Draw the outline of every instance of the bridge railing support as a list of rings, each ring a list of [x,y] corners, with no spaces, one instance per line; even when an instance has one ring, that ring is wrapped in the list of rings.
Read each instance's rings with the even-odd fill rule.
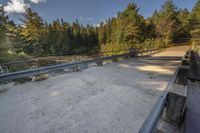
[[[102,61],[98,61],[96,64],[98,65],[96,66],[102,66],[103,64],[103,62]]]

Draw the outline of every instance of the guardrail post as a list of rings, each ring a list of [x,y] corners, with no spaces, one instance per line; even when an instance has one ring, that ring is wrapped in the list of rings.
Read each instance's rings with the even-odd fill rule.
[[[167,101],[166,109],[164,115],[164,120],[165,120],[170,123],[176,126],[181,126],[183,122],[184,115],[186,106],[186,102],[187,86],[187,79],[189,70],[189,66],[181,66],[179,70],[177,75],[177,79],[174,85],[171,89],[168,94]],[[182,62],[183,64],[183,60],[184,60],[183,58]]]
[[[180,126],[182,124],[185,110],[186,104],[186,96],[185,94],[181,94],[174,91],[170,91],[168,94],[167,101],[166,109],[164,115],[164,120],[176,126]],[[186,91],[186,87],[182,90]]]
[[[72,67],[74,73],[75,72],[81,71],[80,66],[77,65]]]
[[[102,66],[103,64],[103,62],[102,61],[98,61],[97,64],[97,66]]]

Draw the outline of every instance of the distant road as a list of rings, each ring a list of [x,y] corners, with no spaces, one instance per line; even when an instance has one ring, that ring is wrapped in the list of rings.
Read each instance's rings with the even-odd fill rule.
[[[95,67],[93,66],[81,72],[69,73],[53,76],[44,81],[38,82],[29,82],[22,84],[14,85],[10,85],[10,89],[4,93],[0,93],[0,132],[4,133],[8,133],[12,132],[17,133],[96,133],[136,133],[142,125],[152,108],[157,99],[165,88],[173,73],[179,64],[180,63],[180,59],[185,53],[189,46],[178,46],[169,48],[159,53],[155,54],[150,57],[140,57],[122,61],[115,63],[107,64],[101,67]]]

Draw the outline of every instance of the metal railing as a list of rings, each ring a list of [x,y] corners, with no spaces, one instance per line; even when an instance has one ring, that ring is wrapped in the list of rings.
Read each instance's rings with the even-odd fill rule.
[[[145,121],[139,131],[139,133],[154,133],[156,129],[159,119],[160,121],[161,115],[162,115],[167,103],[167,99],[168,93],[170,89],[170,87],[171,89],[176,81],[179,70],[180,70],[184,60],[185,59],[187,55],[185,55],[182,59],[180,66],[178,66],[178,67],[173,75],[173,76],[171,80],[166,87],[165,91],[163,93],[158,99],[154,105],[146,120]]]
[[[147,52],[150,54],[158,51],[158,49],[152,49],[150,50],[142,51],[136,52],[138,51],[133,51],[125,54],[115,55],[113,56],[103,57],[91,60],[75,62],[73,63],[62,64],[49,66],[46,67],[42,67],[30,70],[21,71],[19,72],[15,72],[7,74],[0,75],[0,82],[10,81],[13,80],[28,77],[52,72],[65,69],[70,69],[74,67],[80,66],[86,66],[91,64],[94,63],[102,62],[107,60],[111,60],[123,57],[137,56],[139,52],[140,53]]]

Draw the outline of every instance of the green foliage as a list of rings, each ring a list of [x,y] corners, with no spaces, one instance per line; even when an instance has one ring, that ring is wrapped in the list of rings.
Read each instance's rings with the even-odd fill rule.
[[[6,62],[18,60],[27,58],[26,57],[26,55],[18,54],[11,51],[15,50],[13,48],[13,41],[14,37],[11,35],[9,31],[10,31],[13,25],[13,22],[9,21],[8,22],[8,18],[5,14],[4,9],[1,5],[0,8],[0,63],[4,63]],[[24,64],[20,64],[22,65],[9,66],[6,68],[10,71],[14,71],[23,69],[27,68]]]
[[[99,33],[99,44],[104,50],[109,49],[115,49],[112,47],[117,47],[117,45],[122,46],[127,46],[127,48],[148,49],[155,47],[159,48],[162,47],[166,47],[172,45],[176,41],[182,38],[190,38],[190,30],[189,15],[189,11],[185,9],[183,11],[182,9],[178,10],[176,6],[172,0],[166,0],[159,11],[155,11],[151,17],[145,20],[142,16],[138,13],[139,9],[136,4],[130,3],[124,11],[118,13],[116,18],[109,19],[106,23],[102,23],[98,29]]]
[[[151,35],[153,36],[153,32],[154,26],[150,24],[146,24],[144,18],[138,13],[139,9],[134,3],[130,3],[127,7],[123,12],[119,12],[116,18],[109,19],[109,20],[104,23],[101,23],[100,27],[98,28],[99,34],[99,43],[101,51],[108,51],[124,49],[140,48],[143,41]]]
[[[95,27],[88,25],[85,28],[82,24],[81,26],[77,21],[71,24],[68,23],[58,19],[49,24],[46,22],[44,23],[37,13],[33,12],[31,9],[27,9],[25,13],[23,14],[24,18],[22,21],[24,25],[20,27],[20,35],[24,41],[26,45],[25,44],[24,49],[27,54],[38,55],[59,54],[66,54],[85,53],[96,50],[98,46],[98,35],[97,30]]]
[[[131,47],[137,47],[133,45],[135,45],[141,43],[143,38],[142,37],[142,26],[144,25],[144,21],[143,17],[139,15],[138,10],[139,10],[136,5],[137,4],[131,3],[133,4],[129,4],[125,10],[119,15],[119,27],[121,30],[119,36],[120,39],[119,43],[125,43],[131,45],[133,46]]]
[[[193,45],[195,44],[196,45],[200,45],[200,0],[198,0],[191,12],[190,15],[191,32],[190,32],[192,37]]]
[[[23,24],[20,28],[19,33],[20,31],[20,36],[21,36],[25,44],[23,48],[26,53],[31,54],[37,55],[43,52],[43,49],[42,49],[45,43],[44,37],[46,30],[44,26],[44,24],[42,18],[35,12],[34,12],[29,8],[28,8],[25,13],[22,14],[24,18],[22,19],[21,20]]]
[[[199,53],[200,56],[200,41],[198,40],[199,41],[195,40],[192,40],[192,50],[193,50],[198,53]]]
[[[178,13],[176,5],[174,4],[172,0],[166,0],[162,6],[159,12],[154,12],[153,17],[151,18],[153,22],[156,27],[157,35],[159,38],[163,38],[164,41],[166,45],[168,45],[172,43],[175,37],[176,32],[177,34],[178,25],[178,21],[177,17]]]
[[[197,0],[197,2],[193,8],[191,14],[190,15],[190,19],[195,20],[197,22],[198,21],[199,23],[200,19],[200,0]]]
[[[178,12],[177,18],[179,22],[179,26],[176,34],[177,35],[176,38],[180,38],[178,37],[185,38],[183,37],[187,38],[190,38],[190,32],[189,34],[190,30],[190,26],[189,17],[190,12],[186,9],[180,9]]]
[[[120,43],[122,44],[114,43],[110,43],[106,45],[102,45],[100,48],[102,53],[103,52],[107,52],[102,55],[106,56],[110,56],[120,54],[128,53],[130,48],[129,45],[125,44]],[[113,51],[115,52],[112,52]]]
[[[3,6],[0,6],[0,57],[2,57],[8,54],[8,51],[10,47],[8,38],[7,37],[7,33],[6,35],[7,30],[6,26],[8,23],[8,18],[5,14]]]
[[[7,55],[1,58],[0,59],[1,62],[0,63],[4,63],[16,61],[21,60],[25,60],[27,59],[27,55],[26,55],[23,53],[16,53],[9,51]],[[30,66],[26,63],[22,63],[22,64],[6,65],[6,66],[10,73],[11,72],[15,72],[17,71],[30,69]]]

